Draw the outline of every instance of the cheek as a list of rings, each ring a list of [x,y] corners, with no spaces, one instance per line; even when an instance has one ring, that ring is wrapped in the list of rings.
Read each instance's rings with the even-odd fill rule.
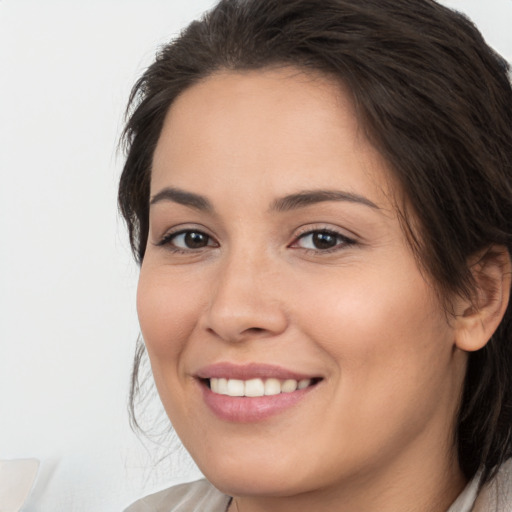
[[[342,450],[357,456],[342,440],[351,439],[354,447],[365,445],[369,459],[383,446],[388,446],[389,450],[397,449],[409,437],[420,431],[432,417],[451,419],[459,391],[453,375],[452,362],[452,332],[429,287],[420,276],[409,273],[409,279],[402,281],[398,279],[391,280],[366,271],[363,275],[345,279],[342,286],[324,286],[322,292],[308,295],[309,310],[304,315],[303,329],[330,358],[334,366],[330,400],[332,406],[325,415],[325,428],[330,429],[326,437]]]
[[[309,310],[305,315],[304,330],[309,330],[310,334],[336,362],[342,379],[348,384],[352,381],[361,390],[367,387],[369,395],[376,396],[376,390],[386,394],[386,386],[391,389],[398,385],[407,385],[409,389],[416,389],[416,383],[420,380],[430,380],[445,371],[449,363],[453,343],[453,333],[431,288],[423,279],[416,267],[409,268],[404,264],[403,273],[387,271],[382,272],[366,269],[361,273],[354,272],[344,278],[339,285],[325,283],[320,292],[308,295]],[[310,290],[319,289],[309,285]]]
[[[147,347],[153,369],[160,364],[167,364],[176,362],[180,353],[183,349],[187,338],[196,325],[197,317],[196,311],[198,303],[198,298],[193,292],[195,287],[187,286],[186,282],[180,284],[180,280],[168,274],[164,270],[154,271],[149,264],[146,266],[142,265],[137,292],[137,309],[142,335]]]

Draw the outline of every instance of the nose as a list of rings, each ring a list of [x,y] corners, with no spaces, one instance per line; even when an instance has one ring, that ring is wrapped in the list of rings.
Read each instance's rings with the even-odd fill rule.
[[[257,338],[266,338],[279,335],[286,330],[288,323],[288,318],[280,291],[278,272],[267,259],[255,257],[248,255],[238,257],[234,256],[222,263],[221,268],[217,270],[210,301],[204,317],[204,326],[206,330],[225,341],[236,342]]]

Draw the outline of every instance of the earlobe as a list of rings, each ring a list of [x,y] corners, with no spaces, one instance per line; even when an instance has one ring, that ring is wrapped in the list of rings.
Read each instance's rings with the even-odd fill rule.
[[[510,299],[511,277],[511,261],[509,251],[503,246],[492,246],[478,256],[471,265],[471,269],[476,287],[471,301],[466,300],[459,304],[459,313],[456,318],[455,344],[460,349],[466,351],[475,351],[484,347],[502,321]]]

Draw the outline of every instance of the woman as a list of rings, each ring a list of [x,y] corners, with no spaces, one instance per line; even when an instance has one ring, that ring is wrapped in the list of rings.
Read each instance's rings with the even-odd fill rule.
[[[510,465],[512,432],[510,307],[512,227],[512,96],[505,62],[486,45],[470,21],[430,0],[223,0],[199,22],[195,22],[162,51],[134,88],[126,131],[127,159],[119,189],[119,205],[128,224],[132,248],[141,267],[137,303],[142,334],[160,398],[176,432],[208,480],[166,490],[136,503],[127,510],[274,511],[511,511]]]

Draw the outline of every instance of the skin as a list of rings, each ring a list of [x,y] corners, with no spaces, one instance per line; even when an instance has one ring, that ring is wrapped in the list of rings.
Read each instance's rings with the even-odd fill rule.
[[[460,326],[446,315],[431,284],[421,272],[400,228],[392,197],[398,192],[385,161],[365,138],[357,122],[349,94],[329,79],[286,68],[253,72],[216,74],[186,90],[170,107],[154,156],[150,196],[154,197],[168,187],[200,195],[212,203],[210,212],[166,198],[151,204],[149,238],[138,287],[138,313],[159,394],[176,431],[206,477],[222,491],[235,497],[239,512],[295,510],[299,511],[401,512],[447,510],[465,484],[457,462],[453,440],[454,422],[466,365],[466,354],[455,346]],[[274,364],[323,379],[298,404],[260,422],[238,423],[219,419],[205,404],[195,372],[206,365],[220,362]],[[364,201],[325,200],[280,212],[271,206],[289,194],[328,189],[354,194]],[[333,231],[334,246],[328,250],[315,246],[310,231]],[[202,248],[187,246],[185,236],[169,236],[184,229],[204,233]]]

